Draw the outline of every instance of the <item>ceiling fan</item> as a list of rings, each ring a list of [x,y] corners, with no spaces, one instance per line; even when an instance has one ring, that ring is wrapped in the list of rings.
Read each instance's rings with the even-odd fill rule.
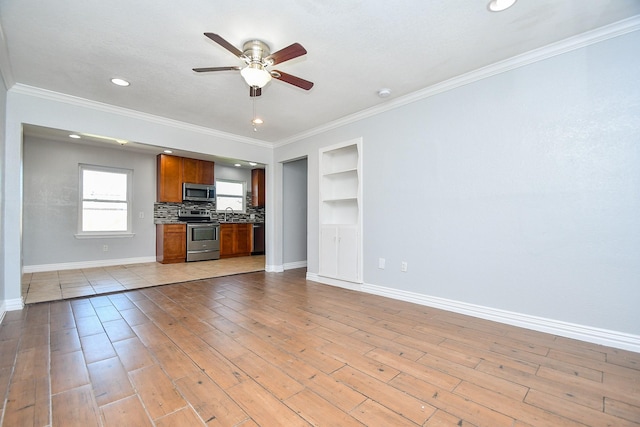
[[[229,51],[247,64],[244,68],[237,66],[193,68],[194,72],[205,72],[218,71],[239,70],[246,83],[250,86],[250,97],[260,96],[263,87],[273,78],[296,86],[305,90],[309,90],[313,87],[314,83],[278,70],[271,70],[267,68],[306,54],[307,52],[301,44],[295,43],[272,54],[268,45],[261,40],[252,40],[245,42],[241,51],[219,35],[212,33],[204,33],[204,35]]]

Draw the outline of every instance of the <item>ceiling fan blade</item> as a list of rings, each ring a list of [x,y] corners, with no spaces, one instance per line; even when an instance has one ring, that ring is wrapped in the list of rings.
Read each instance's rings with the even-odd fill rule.
[[[280,80],[306,90],[310,90],[314,85],[314,83],[292,75],[282,72],[278,70],[274,70],[274,73],[272,74],[273,78]]]
[[[211,67],[197,68],[193,68],[193,71],[198,72],[205,72],[218,71],[239,70],[242,68],[238,66],[228,66],[226,67]]]
[[[250,89],[250,97],[254,97],[261,96],[261,93],[262,89],[258,87],[251,86]]]
[[[207,33],[209,32],[203,34],[209,38],[235,55],[235,56],[239,57],[244,53],[223,38],[219,35],[214,33]]]
[[[265,58],[266,61],[272,62],[273,65],[281,63],[295,58],[306,54],[307,52],[303,46],[298,43],[294,43],[289,46],[282,49],[270,55]]]

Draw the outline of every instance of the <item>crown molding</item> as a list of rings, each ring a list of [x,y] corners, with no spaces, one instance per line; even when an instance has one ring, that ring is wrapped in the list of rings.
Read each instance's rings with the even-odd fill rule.
[[[636,16],[554,43],[466,73],[390,101],[378,106],[372,107],[276,142],[273,146],[275,148],[287,145],[303,139],[323,133],[349,124],[444,92],[502,73],[591,45],[629,33],[640,30],[640,14]]]
[[[273,148],[273,144],[257,139],[243,137],[238,135],[187,123],[176,120],[137,111],[104,103],[35,87],[17,83],[10,89],[11,92],[67,104],[94,110],[118,115],[170,127],[201,134],[222,138],[233,141],[269,148]]]

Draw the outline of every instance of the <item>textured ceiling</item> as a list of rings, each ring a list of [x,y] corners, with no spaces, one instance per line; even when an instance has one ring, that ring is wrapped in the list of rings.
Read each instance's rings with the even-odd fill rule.
[[[372,0],[280,0],[262,1],[232,0],[175,2],[166,0],[108,1],[66,0],[62,2],[35,0],[0,0],[0,21],[9,53],[9,71],[13,82],[110,104],[264,141],[276,142],[501,60],[640,14],[640,0],[520,0],[509,10],[494,14],[487,10],[487,0],[406,0],[399,2]],[[240,49],[246,40],[257,38],[269,44],[274,52],[297,41],[307,49],[308,55],[281,64],[276,68],[316,83],[308,92],[276,80],[268,83],[254,107],[265,123],[254,133],[250,123],[254,106],[239,71],[199,74],[190,70],[194,67],[243,65],[239,59],[204,36],[203,32],[216,32]],[[119,76],[132,82],[129,88],[115,87],[108,80]],[[379,99],[376,90],[387,87],[393,91],[389,98]]]

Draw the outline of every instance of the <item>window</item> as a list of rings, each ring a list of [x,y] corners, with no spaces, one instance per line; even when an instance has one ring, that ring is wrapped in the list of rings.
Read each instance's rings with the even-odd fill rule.
[[[131,192],[132,170],[86,165],[80,164],[80,173],[79,235],[110,235],[131,233]]]
[[[223,212],[230,207],[237,213],[245,213],[245,189],[246,183],[241,181],[221,180],[216,180],[216,211]]]

